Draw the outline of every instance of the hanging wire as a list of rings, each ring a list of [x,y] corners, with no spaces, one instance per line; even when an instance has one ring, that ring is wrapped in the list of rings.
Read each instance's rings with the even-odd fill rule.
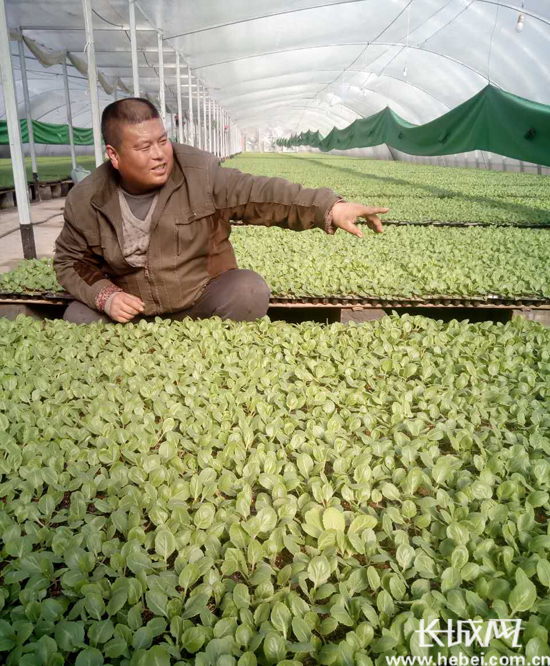
[[[412,0],[408,8],[408,23],[407,30],[406,47],[405,64],[403,72],[403,75],[406,79],[408,72],[408,68],[407,68],[409,52],[409,47],[410,25]]]
[[[342,71],[335,79],[326,85],[316,94],[314,100],[320,94],[322,93],[335,83],[342,77],[342,83],[345,74],[364,54],[367,50],[372,42],[378,41],[382,35],[390,29],[401,17],[410,6],[413,0],[409,0],[408,4],[401,10],[379,34],[373,40],[369,41],[355,59],[346,67]],[[295,132],[297,132],[302,122],[303,116],[308,106],[307,103],[303,110],[300,119],[297,124]]]
[[[498,0],[497,5],[497,10],[495,16],[495,20],[492,31],[491,36],[489,48],[487,68],[487,75],[488,83],[491,84],[490,70],[490,66],[492,50],[494,36],[498,20],[499,13],[500,7],[500,0]]]
[[[425,25],[456,0],[449,0],[444,6],[439,8],[436,12],[423,21],[420,25],[416,27],[413,31],[414,32]],[[383,67],[378,76],[381,77],[389,66],[392,64],[403,51],[403,46]],[[393,47],[389,47],[381,55],[377,56],[367,65],[365,69],[372,67],[375,62],[387,54]],[[422,46],[425,42],[439,32],[438,30],[417,46]],[[454,19],[453,19],[445,25],[449,25]],[[471,4],[477,0],[471,0],[470,4]]]
[[[522,0],[522,4],[520,13],[519,14],[516,26],[516,32],[520,33],[523,31],[524,23],[524,10],[525,0]]]
[[[449,21],[443,25],[435,32],[420,43],[419,46],[422,46],[432,39],[454,22],[472,6],[476,0],[471,0],[467,6],[465,7]]]

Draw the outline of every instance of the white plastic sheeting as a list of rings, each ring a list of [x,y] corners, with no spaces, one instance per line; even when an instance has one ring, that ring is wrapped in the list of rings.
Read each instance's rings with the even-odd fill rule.
[[[184,113],[189,109],[187,67],[234,122],[247,137],[249,146],[258,140],[258,130],[267,149],[279,137],[307,130],[320,130],[322,134],[389,107],[414,124],[429,122],[479,92],[488,82],[513,93],[541,103],[550,103],[550,57],[550,3],[546,0],[360,0],[160,0],[139,0],[135,1],[140,90],[156,98],[159,94],[158,31],[162,33],[166,102],[170,111],[176,111],[176,50],[181,55]],[[50,122],[64,122],[59,96],[62,85],[55,65],[47,69],[36,61],[36,48],[68,54],[75,126],[91,126],[86,103],[86,82],[83,77],[86,45],[81,0],[7,0],[9,28],[22,29],[27,56],[33,118]],[[114,99],[106,93],[118,87],[120,97],[133,89],[129,7],[128,0],[92,0],[94,39],[101,86],[100,107]],[[388,157],[390,151],[382,147],[362,154]],[[475,154],[469,160],[486,164],[487,155]],[[516,30],[520,13],[524,18],[522,32]],[[11,44],[17,71],[17,44]],[[193,91],[196,118],[196,86]],[[20,115],[24,115],[21,94]]]

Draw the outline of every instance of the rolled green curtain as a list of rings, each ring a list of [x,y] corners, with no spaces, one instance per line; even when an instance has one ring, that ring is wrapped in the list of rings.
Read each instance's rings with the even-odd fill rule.
[[[63,125],[46,123],[33,120],[34,139],[37,144],[60,145],[69,145],[69,127],[67,124]],[[83,128],[73,127],[74,145],[93,145],[93,130]],[[5,145],[9,144],[9,139],[7,125],[7,121],[0,121],[0,145]],[[23,118],[20,122],[22,138],[23,143],[29,143],[27,120]]]
[[[432,122],[419,126],[409,123],[388,108],[368,118],[357,120],[341,131],[335,128],[323,139],[319,133],[310,131],[276,142],[282,146],[311,146],[324,152],[376,146],[386,144],[405,153],[422,156],[440,156],[479,150],[488,151],[512,158],[550,167],[550,106],[527,100],[489,85],[472,98]]]

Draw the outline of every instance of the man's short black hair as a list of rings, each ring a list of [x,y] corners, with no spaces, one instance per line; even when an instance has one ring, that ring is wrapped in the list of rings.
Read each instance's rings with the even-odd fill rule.
[[[130,124],[136,124],[161,117],[156,107],[148,100],[144,98],[124,98],[108,105],[103,112],[101,122],[101,129],[105,145],[111,145],[117,148],[120,144],[120,126],[125,123]]]

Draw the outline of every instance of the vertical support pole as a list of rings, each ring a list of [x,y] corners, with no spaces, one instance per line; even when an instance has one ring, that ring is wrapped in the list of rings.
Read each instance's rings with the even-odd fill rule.
[[[191,146],[195,146],[194,133],[194,121],[193,106],[192,83],[192,75],[190,67],[188,65],[187,69],[188,77],[188,87],[189,109],[189,142]]]
[[[221,159],[222,155],[222,127],[221,112],[221,108],[218,103],[217,110],[217,137],[218,151],[218,155]]]
[[[62,63],[65,92],[66,109],[70,148],[72,166],[74,170],[77,166],[73,127],[71,103],[70,96],[68,79],[66,58]]]
[[[213,149],[214,155],[218,156],[218,134],[219,124],[217,118],[217,103],[213,100],[213,107],[212,111],[213,115]]]
[[[31,259],[36,258],[36,250],[30,212],[28,185],[21,140],[21,129],[19,121],[14,79],[13,75],[8,28],[5,7],[5,0],[0,0],[0,47],[1,77],[3,88],[5,108],[8,131],[13,176],[17,201],[18,213],[24,259]]]
[[[161,118],[166,125],[166,113],[165,90],[164,68],[163,55],[163,46],[162,35],[161,31],[158,31],[157,36],[158,51],[159,67],[159,90],[160,110]]]
[[[538,175],[542,175],[542,167],[541,165],[537,165],[537,173]]]
[[[220,151],[222,160],[225,156],[224,145],[224,112],[223,108],[220,108]]]
[[[95,53],[95,47],[93,29],[91,5],[91,0],[82,0],[86,34],[86,43],[90,99],[92,118],[92,124],[94,143],[94,148],[96,167],[100,166],[103,161],[103,156],[101,142],[100,120],[98,92],[98,84]]]
[[[225,115],[225,135],[226,153],[226,157],[230,156],[229,127],[229,114],[226,110]]]
[[[207,138],[207,111],[206,107],[207,99],[207,91],[206,86],[203,85],[203,107],[202,105],[203,113],[203,149],[208,151]]]
[[[208,104],[208,138],[209,152],[213,153],[212,134],[212,101],[209,97]]]
[[[229,114],[228,115],[228,155],[230,158],[233,153],[232,144],[232,125],[231,120]]]
[[[227,135],[226,131],[227,119],[227,113],[224,109],[223,114],[223,137],[224,153],[224,157],[227,158],[228,154]]]
[[[140,97],[139,78],[139,67],[138,63],[137,40],[135,13],[135,0],[128,0],[129,4],[130,31],[131,47],[132,72],[133,78],[133,89],[134,97]]]
[[[26,65],[23,40],[21,39],[18,43],[21,74],[24,98],[25,113],[27,121],[29,144],[32,168],[32,174],[36,199],[40,199],[39,192],[37,167],[36,150],[32,120]]]
[[[178,140],[180,144],[184,144],[183,135],[183,121],[182,102],[181,79],[180,54],[176,51],[176,66],[177,88],[178,121]]]
[[[219,155],[218,148],[219,140],[219,135],[218,108],[217,104],[214,102],[213,110],[214,120],[214,129],[213,133],[214,149],[214,153],[217,157]]]
[[[114,101],[118,101],[118,78],[117,81],[116,81],[113,93]]]
[[[520,171],[521,172],[525,172],[525,162],[522,160],[521,159],[519,163]]]
[[[222,158],[222,160],[224,156],[223,137],[223,110],[220,106],[219,111],[219,130],[220,152],[220,158]]]
[[[201,89],[201,85],[197,77],[197,145],[199,149],[202,149],[202,131],[201,110],[201,95],[200,93]]]

